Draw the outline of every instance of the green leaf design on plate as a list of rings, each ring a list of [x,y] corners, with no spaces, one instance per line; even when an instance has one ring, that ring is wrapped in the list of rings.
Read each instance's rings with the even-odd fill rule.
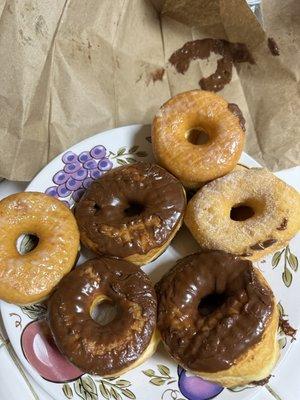
[[[129,163],[136,163],[136,160],[134,158],[130,157],[126,157],[126,161]]]
[[[283,251],[278,251],[273,255],[272,260],[272,264],[273,268],[276,268],[278,265],[280,261],[281,257]]]
[[[129,150],[128,153],[131,154],[135,153],[138,149],[140,147],[138,145],[134,145],[136,146],[132,146]]]
[[[47,306],[43,303],[37,303],[27,306],[22,306],[20,307],[23,313],[29,317],[30,319],[35,320],[44,318],[47,312]]]
[[[286,287],[290,287],[292,282],[293,276],[292,278],[292,273],[290,272],[288,268],[285,268],[283,273],[282,274],[282,279]]]
[[[74,384],[74,389],[75,393],[82,399],[85,400],[96,400],[98,399],[98,395],[96,386],[94,381],[93,380],[90,376],[85,376],[83,377],[78,379]]]
[[[151,377],[155,376],[155,371],[151,369],[149,369],[141,372],[144,372],[142,373],[149,377]]]
[[[136,399],[136,397],[134,393],[130,390],[126,388],[127,389],[122,389],[122,394],[128,398],[131,399]]]
[[[111,387],[111,388],[110,392],[113,399],[118,400],[122,400],[122,398],[117,392],[114,388],[115,387]]]
[[[116,386],[118,386],[120,388],[125,388],[130,386],[131,384],[130,382],[126,380],[121,379],[116,381]]]
[[[287,339],[285,335],[284,337],[280,338],[278,341],[279,347],[281,351],[284,347],[285,347],[287,343]]]
[[[108,389],[103,381],[100,381],[99,386],[99,390],[102,396],[106,399],[110,399],[110,394]]]
[[[136,155],[139,157],[146,157],[147,156],[147,152],[143,151],[140,151],[136,152]]]
[[[34,249],[35,248],[36,248],[39,242],[39,238],[35,235],[29,234],[25,234],[20,244],[20,248],[19,250],[21,255],[24,255],[28,253]]]
[[[278,302],[278,303],[277,305],[280,317],[281,317],[285,315],[283,307],[281,303],[282,302]]]
[[[296,272],[298,269],[298,260],[296,256],[290,252],[288,256],[288,261],[289,265],[292,269],[292,270]]]
[[[162,375],[164,375],[168,377],[170,377],[170,370],[167,366],[163,365],[159,364],[161,365],[157,365],[157,367],[159,371]]]
[[[73,392],[71,386],[67,383],[65,383],[62,388],[62,390],[64,394],[67,399],[72,399],[73,397]]]
[[[151,136],[147,136],[145,139],[150,143],[152,143],[152,139]]]
[[[165,379],[164,379],[160,377],[155,377],[151,379],[150,378],[150,383],[154,384],[152,385],[160,386],[164,384],[165,383]]]
[[[119,149],[117,153],[117,156],[119,156],[123,155],[126,151],[126,147],[123,147]]]
[[[121,165],[125,165],[128,163],[126,161],[118,158],[117,161],[118,164]]]

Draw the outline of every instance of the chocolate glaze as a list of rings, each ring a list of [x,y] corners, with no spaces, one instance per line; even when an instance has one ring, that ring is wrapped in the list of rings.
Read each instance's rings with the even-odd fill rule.
[[[207,38],[187,42],[179,49],[174,52],[169,59],[169,62],[176,68],[177,72],[184,74],[189,67],[191,61],[198,59],[207,59],[210,55],[211,51],[222,56],[222,58],[217,61],[217,69],[213,74],[206,78],[202,78],[199,82],[200,87],[203,89],[217,92],[224,88],[225,85],[231,81],[233,63],[237,63],[248,62],[254,65],[254,60],[246,45],[241,43],[232,43],[225,40]]]
[[[271,246],[275,243],[277,242],[277,240],[272,238],[271,238],[261,242],[259,242],[249,247],[253,250],[259,250],[257,251],[263,250]]]
[[[181,219],[185,208],[186,202],[184,191],[180,182],[171,174],[157,165],[148,163],[136,163],[111,170],[104,176],[93,182],[76,207],[75,214],[83,243],[99,254],[105,254],[123,258],[133,254],[146,254],[152,249],[162,246],[166,242]],[[127,215],[131,205],[139,209],[136,215]],[[87,243],[86,237],[93,244]]]
[[[268,47],[270,51],[273,56],[279,56],[280,54],[279,48],[275,40],[273,39],[275,38],[268,38]]]
[[[149,344],[156,325],[156,297],[154,289],[148,276],[138,267],[124,260],[111,259],[103,258],[90,260],[74,270],[60,282],[57,289],[52,296],[49,303],[49,317],[50,327],[58,347],[69,360],[85,372],[102,375],[109,375],[117,373],[137,360],[142,354]],[[91,318],[91,309],[93,302],[101,295],[105,295],[118,306],[117,316],[107,325],[100,325]]]
[[[221,251],[208,251],[187,256],[179,261],[161,280],[156,286],[158,301],[158,327],[165,343],[170,353],[180,364],[193,371],[204,372],[215,372],[228,369],[235,361],[255,344],[259,342],[274,308],[274,300],[271,290],[261,284],[253,267],[250,262]],[[221,295],[226,298],[213,312],[205,316],[200,313],[198,307],[202,299],[211,294]]]
[[[269,375],[269,376],[261,380],[257,381],[253,381],[252,384],[258,386],[263,386],[267,384],[272,376],[273,375]]]
[[[241,110],[240,109],[237,104],[233,103],[229,103],[228,105],[228,109],[237,117],[238,117],[240,125],[243,131],[247,130],[245,128],[246,121],[243,115]]]
[[[155,70],[150,73],[150,81],[151,79],[154,84],[157,81],[162,81],[165,71],[165,69],[163,68],[159,68]]]
[[[296,340],[296,338],[295,336],[297,332],[297,329],[293,328],[289,323],[288,320],[285,319],[281,316],[280,315],[279,325],[282,330],[283,331],[285,335],[292,337],[292,340]]]
[[[283,219],[279,227],[276,227],[278,228],[276,229],[281,231],[286,229],[287,227],[288,220],[287,218],[283,218]]]

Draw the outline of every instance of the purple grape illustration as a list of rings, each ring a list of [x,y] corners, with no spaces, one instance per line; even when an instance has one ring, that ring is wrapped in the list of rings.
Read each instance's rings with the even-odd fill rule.
[[[70,190],[71,191],[77,190],[81,188],[82,186],[82,182],[74,179],[71,176],[71,179],[70,177],[66,183],[66,188]]]
[[[90,170],[97,168],[97,163],[98,165],[97,161],[93,160],[88,160],[90,161],[85,162],[83,165],[84,168]]]
[[[72,195],[72,199],[76,202],[78,202],[84,193],[85,191],[85,189],[79,189],[75,191],[74,191]]]
[[[65,165],[64,170],[67,174],[69,174],[77,172],[81,167],[81,163],[77,161],[70,163]]]
[[[98,169],[94,169],[90,171],[90,177],[95,180],[100,178],[103,174],[103,172]]]
[[[82,181],[83,180],[87,177],[88,173],[86,169],[82,168],[79,169],[79,170],[72,174],[71,175],[72,178],[76,180]]]
[[[77,155],[74,153],[70,151],[67,152],[63,155],[62,160],[65,164],[69,164],[74,162],[77,161]]]
[[[49,327],[45,320],[38,320],[32,322],[26,326],[22,333],[21,342],[22,349],[25,357],[31,366],[45,379],[56,383],[60,383],[77,379],[84,373],[68,361],[59,351],[55,344]]]
[[[91,152],[85,151],[81,153],[80,153],[78,157],[78,161],[82,163],[82,164],[92,159],[92,157],[90,153]]]
[[[45,194],[46,194],[53,197],[58,197],[58,193],[57,188],[56,186],[52,186],[52,187],[47,188],[45,192]]]
[[[106,155],[106,148],[104,146],[100,145],[99,145],[97,146],[96,146],[90,151],[90,155],[95,159],[101,159],[105,157]]]
[[[83,182],[83,186],[85,189],[89,189],[88,188],[91,184],[93,181],[93,179],[91,178],[86,178]]]
[[[178,365],[178,375],[179,377],[178,384],[180,392],[189,400],[207,400],[212,399],[219,395],[224,389],[223,387],[215,383],[210,382],[203,379],[197,376],[187,376],[186,371]]]
[[[57,192],[59,196],[60,197],[64,198],[69,196],[71,193],[71,192],[68,188],[67,190],[66,184],[62,184],[57,187]]]
[[[65,183],[68,180],[69,176],[69,175],[62,170],[59,170],[53,177],[53,182],[57,184],[58,185]]]
[[[107,171],[111,169],[113,165],[113,163],[107,158],[103,158],[103,159],[99,161],[98,165],[98,169],[100,169],[102,171]]]

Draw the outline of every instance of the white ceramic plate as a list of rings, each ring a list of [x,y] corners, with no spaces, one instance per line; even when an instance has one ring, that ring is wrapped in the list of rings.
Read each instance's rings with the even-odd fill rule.
[[[45,320],[46,307],[42,305],[23,307],[2,303],[1,310],[6,330],[13,346],[24,367],[39,385],[56,400],[77,399],[92,400],[101,399],[124,400],[128,399],[149,400],[207,400],[213,398],[220,400],[231,399],[252,399],[261,388],[257,387],[241,388],[231,391],[188,374],[174,363],[163,350],[161,346],[156,354],[144,364],[119,378],[109,379],[83,374],[64,359],[56,348],[49,334]],[[77,144],[48,164],[33,180],[26,190],[44,192],[57,197],[71,205],[79,198],[90,183],[111,168],[138,160],[153,160],[150,139],[150,128],[146,126],[133,125],[112,130],[96,135]],[[285,317],[294,328],[300,327],[300,292],[295,277],[297,272],[300,249],[300,239],[299,234],[285,249],[256,264],[264,274],[274,291]],[[197,250],[197,244],[186,229],[182,228],[165,253],[156,260],[143,268],[155,282],[180,258]],[[281,360],[285,357],[292,346],[291,338],[285,336],[283,332],[278,332],[282,348]],[[243,154],[240,161],[244,165],[251,167],[259,166],[249,155]],[[280,361],[273,374],[280,374]],[[24,239],[21,247],[29,246]],[[267,388],[272,394],[271,381]],[[79,263],[85,259],[82,254]]]

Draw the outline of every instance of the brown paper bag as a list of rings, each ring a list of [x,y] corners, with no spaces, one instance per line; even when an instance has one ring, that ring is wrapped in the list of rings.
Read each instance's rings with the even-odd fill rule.
[[[187,41],[208,37],[222,38],[246,43],[251,50],[256,61],[255,65],[241,64],[233,72],[232,81],[220,92],[228,101],[238,103],[247,121],[247,142],[246,149],[252,156],[272,169],[291,167],[299,162],[300,144],[297,122],[297,111],[300,105],[297,93],[297,78],[299,71],[299,25],[296,20],[298,2],[289,0],[283,4],[274,0],[263,3],[263,12],[267,34],[275,37],[281,52],[279,57],[272,56],[267,47],[265,33],[244,0],[151,0],[23,0],[0,0],[0,176],[14,180],[28,180],[53,157],[71,145],[95,133],[112,127],[135,123],[150,123],[159,106],[171,96],[181,91],[197,88],[199,79],[212,72],[217,58],[213,54],[208,61],[193,61],[185,75],[178,74],[168,62],[170,55]]]

